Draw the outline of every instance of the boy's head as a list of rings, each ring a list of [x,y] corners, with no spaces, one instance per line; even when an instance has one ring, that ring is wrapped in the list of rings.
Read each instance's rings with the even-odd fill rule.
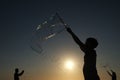
[[[93,49],[97,47],[98,43],[96,39],[94,38],[87,38],[85,44],[88,48]]]
[[[15,72],[18,73],[19,69],[17,68],[16,67]]]

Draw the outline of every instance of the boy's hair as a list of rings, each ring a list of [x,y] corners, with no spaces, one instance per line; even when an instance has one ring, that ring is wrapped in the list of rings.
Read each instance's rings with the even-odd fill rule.
[[[85,44],[87,46],[90,48],[94,49],[95,48],[98,46],[98,42],[95,38],[89,37],[91,38],[87,38]]]
[[[18,72],[20,70],[17,68],[16,67],[15,72]]]

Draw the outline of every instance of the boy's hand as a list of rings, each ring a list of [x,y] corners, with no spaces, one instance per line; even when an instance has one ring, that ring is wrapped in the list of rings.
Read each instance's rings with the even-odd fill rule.
[[[24,70],[21,71],[24,72]]]
[[[68,32],[72,32],[71,28],[70,27],[66,27],[66,29]]]

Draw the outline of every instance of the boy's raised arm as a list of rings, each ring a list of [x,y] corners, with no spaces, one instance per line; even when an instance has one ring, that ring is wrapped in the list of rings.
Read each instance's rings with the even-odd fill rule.
[[[71,28],[68,27],[66,28],[67,30],[71,35],[74,40],[79,46],[80,48],[84,48],[84,45],[76,35],[72,32]]]
[[[24,69],[20,74],[19,72],[19,76],[20,76],[24,73]]]
[[[108,70],[107,72],[111,77],[112,75]]]

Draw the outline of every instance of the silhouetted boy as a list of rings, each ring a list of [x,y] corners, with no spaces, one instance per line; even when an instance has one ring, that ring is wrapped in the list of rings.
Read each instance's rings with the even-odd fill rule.
[[[97,72],[96,67],[96,59],[97,55],[95,50],[93,50],[97,47],[98,43],[96,39],[92,38],[88,38],[85,43],[85,44],[79,40],[79,39],[72,31],[69,27],[67,27],[67,31],[70,33],[74,40],[79,46],[81,50],[85,53],[84,58],[84,63],[83,72],[85,80],[100,80],[100,79]]]
[[[111,69],[111,74],[108,70],[107,72],[112,78],[112,80],[116,80],[116,73],[112,70]]]
[[[14,80],[19,80],[19,76],[20,76],[24,73],[24,69],[21,73],[19,73],[19,69],[17,67],[15,70],[14,76]]]

